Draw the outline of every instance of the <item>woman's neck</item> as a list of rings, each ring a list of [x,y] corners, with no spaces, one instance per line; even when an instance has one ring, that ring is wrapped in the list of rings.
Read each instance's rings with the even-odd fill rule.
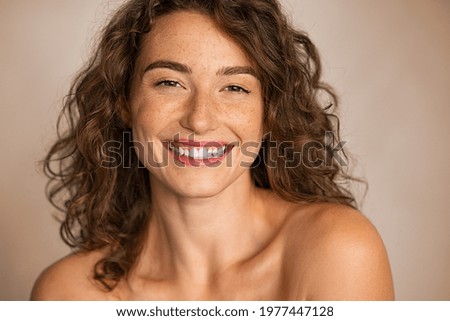
[[[177,195],[156,182],[152,182],[152,209],[147,238],[141,255],[137,263],[135,273],[147,278],[185,278],[202,283],[207,282],[229,267],[233,266],[253,256],[263,248],[269,236],[270,229],[266,220],[261,202],[261,191],[254,186],[248,173],[242,175],[226,189],[214,196],[202,198],[191,198]]]

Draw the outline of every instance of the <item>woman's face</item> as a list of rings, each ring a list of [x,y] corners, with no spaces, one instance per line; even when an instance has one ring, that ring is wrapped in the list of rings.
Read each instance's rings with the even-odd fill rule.
[[[192,11],[180,11],[157,18],[152,30],[144,39],[138,60],[132,86],[130,103],[133,138],[140,161],[150,171],[153,183],[163,184],[167,189],[177,194],[192,197],[205,197],[215,195],[229,186],[239,178],[249,179],[249,169],[259,150],[263,125],[263,102],[261,86],[256,74],[255,66],[238,44],[216,27],[215,23],[207,16]]]

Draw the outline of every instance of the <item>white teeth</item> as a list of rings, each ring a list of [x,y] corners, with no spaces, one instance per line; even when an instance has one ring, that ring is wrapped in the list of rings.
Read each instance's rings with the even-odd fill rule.
[[[204,148],[193,148],[194,152],[194,154],[193,158],[196,159],[203,159],[208,157],[207,152],[208,151]]]
[[[226,150],[226,146],[222,146],[218,148],[216,147],[210,147],[206,148],[204,147],[200,148],[196,147],[197,148],[176,147],[172,145],[169,145],[169,148],[175,153],[181,156],[192,157],[190,158],[199,159],[204,159],[222,157],[224,154]]]
[[[201,148],[197,150],[199,151],[199,153],[198,158],[204,159],[202,158],[207,158],[207,153],[205,149],[206,148]]]
[[[199,154],[198,149],[194,148],[191,148],[189,156],[195,159],[199,157]]]

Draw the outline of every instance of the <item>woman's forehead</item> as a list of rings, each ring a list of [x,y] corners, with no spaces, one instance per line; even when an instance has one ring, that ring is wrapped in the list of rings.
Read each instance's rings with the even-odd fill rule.
[[[202,62],[206,63],[224,65],[252,66],[253,64],[251,59],[240,44],[218,27],[217,23],[210,17],[204,14],[193,11],[178,11],[162,16],[155,20],[151,30],[145,37],[142,43],[140,57],[146,63],[150,61],[162,60],[171,60],[181,62],[187,65],[195,65]]]

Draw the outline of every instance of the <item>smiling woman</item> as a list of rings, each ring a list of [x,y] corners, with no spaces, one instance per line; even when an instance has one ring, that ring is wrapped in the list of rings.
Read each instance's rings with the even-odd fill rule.
[[[176,198],[175,204],[180,197],[214,197],[231,185],[247,184],[251,182],[248,168],[239,165],[245,161],[251,165],[257,154],[263,133],[263,102],[261,86],[252,62],[241,47],[226,34],[219,29],[214,21],[207,15],[193,11],[178,11],[156,19],[152,30],[142,43],[142,51],[137,60],[135,74],[132,82],[129,103],[130,108],[126,119],[133,131],[133,139],[143,146],[150,146],[141,153],[140,162],[146,166],[150,173],[150,179],[154,202],[159,199],[159,189],[163,186],[170,189]],[[249,143],[256,143],[253,159],[242,153],[243,149],[234,147],[244,146]],[[154,168],[150,165],[154,161],[168,166]]]
[[[319,96],[324,91],[335,102],[335,95],[320,79],[320,62],[315,48],[306,35],[291,28],[276,0],[176,0],[170,1],[130,0],[118,11],[104,31],[102,40],[92,59],[75,81],[64,107],[69,126],[49,152],[44,166],[50,178],[49,199],[66,214],[61,226],[61,236],[74,249],[74,253],[49,267],[37,280],[31,299],[66,300],[118,299],[127,300],[287,300],[392,299],[393,295],[389,265],[383,244],[376,230],[356,209],[352,195],[339,182],[352,180],[343,170],[345,155],[339,155],[337,125],[328,105],[322,106]],[[121,153],[106,147],[111,143],[119,143]]]

